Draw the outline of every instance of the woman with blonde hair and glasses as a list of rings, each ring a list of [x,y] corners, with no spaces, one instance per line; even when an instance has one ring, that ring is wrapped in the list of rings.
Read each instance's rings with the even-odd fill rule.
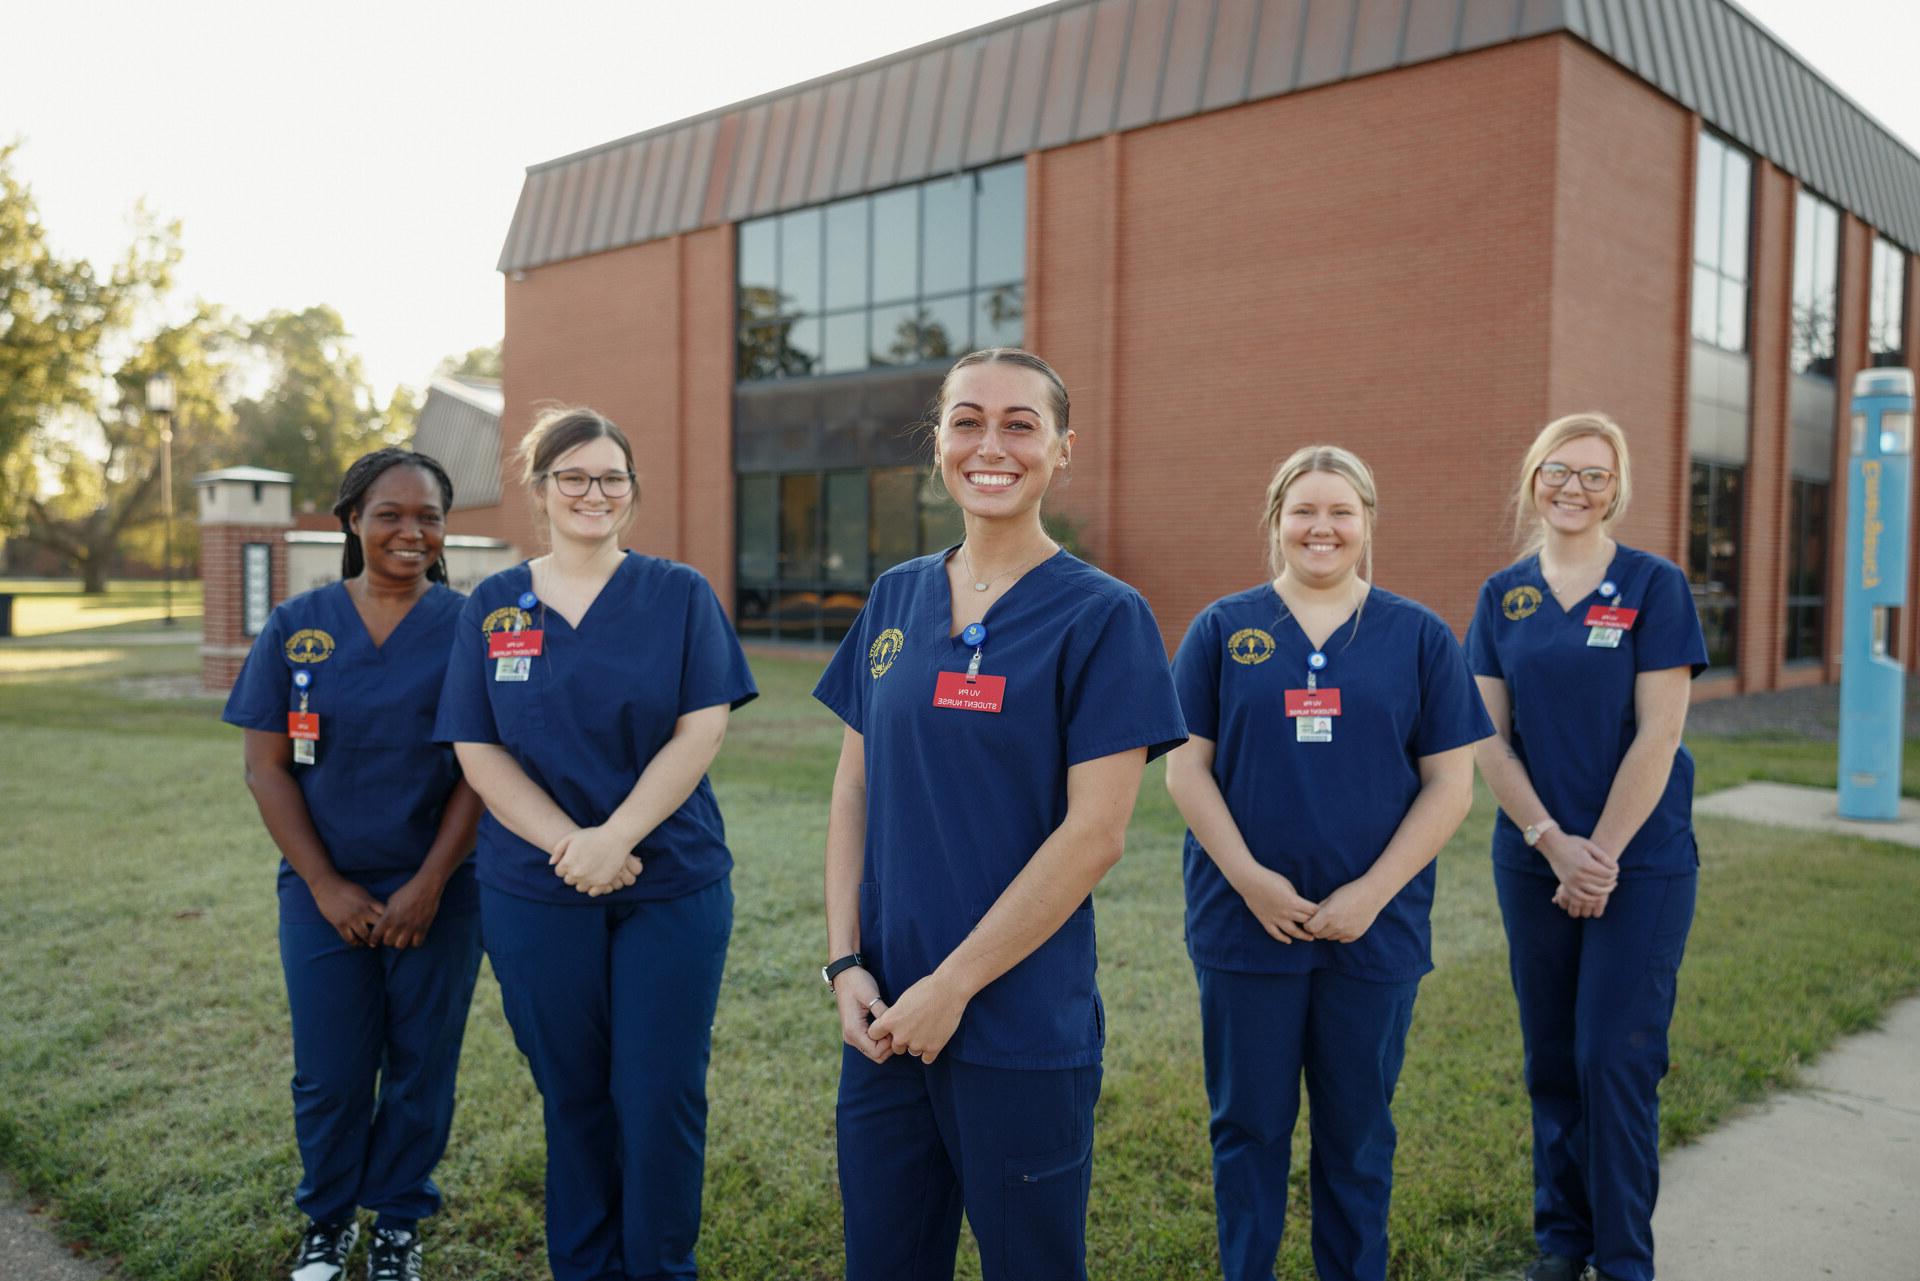
[[[620,548],[640,501],[631,448],[618,427],[591,409],[562,409],[543,415],[521,443],[526,485],[550,540],[550,553],[493,575],[475,588],[456,631],[434,737],[453,744],[465,774],[488,808],[477,835],[483,933],[510,1025],[543,1100],[547,1143],[546,1220],[549,1262],[556,1281],[694,1277],[702,1189],[710,1038],[732,922],[731,856],[707,771],[721,744],[731,711],[757,695],[736,637],[705,578],[687,566]]]
[[[1285,1217],[1292,1136],[1304,1073],[1311,1104],[1312,1249],[1321,1281],[1384,1281],[1388,1260],[1387,1222],[1396,1136],[1390,1109],[1420,977],[1431,968],[1429,917],[1435,882],[1434,860],[1472,805],[1472,745],[1492,732],[1453,634],[1432,611],[1371,583],[1371,548],[1377,502],[1372,472],[1347,449],[1313,445],[1290,456],[1268,486],[1264,525],[1274,578],[1210,604],[1192,623],[1174,661],[1175,677],[1191,739],[1168,757],[1167,786],[1190,827],[1184,851],[1188,947],[1198,976],[1221,1263],[1228,1281],[1271,1281]]]
[[[1533,1115],[1534,1231],[1538,1254],[1527,1281],[1577,1281],[1591,1264],[1600,1281],[1653,1281],[1651,1222],[1658,1181],[1658,1084],[1665,1073],[1677,974],[1694,910],[1698,860],[1691,823],[1692,758],[1681,743],[1691,678],[1707,664],[1704,639],[1685,575],[1670,561],[1617,543],[1611,535],[1632,494],[1625,434],[1608,416],[1585,412],[1558,419],[1542,429],[1522,461],[1515,499],[1517,530],[1527,554],[1486,581],[1467,640],[1468,657],[1497,733],[1478,748],[1477,760],[1500,806],[1492,846],[1496,887],[1510,946],[1510,968],[1525,1046],[1525,1075]]]

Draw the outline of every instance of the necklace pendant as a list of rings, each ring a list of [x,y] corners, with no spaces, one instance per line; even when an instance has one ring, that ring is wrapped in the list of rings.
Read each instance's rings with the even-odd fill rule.
[[[984,592],[988,590],[989,584],[977,581],[973,583],[973,589],[977,592]]]

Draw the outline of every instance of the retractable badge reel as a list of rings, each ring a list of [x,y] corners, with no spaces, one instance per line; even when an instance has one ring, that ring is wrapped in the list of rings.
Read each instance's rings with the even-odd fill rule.
[[[311,765],[316,762],[316,747],[319,736],[319,715],[309,711],[309,693],[313,678],[307,670],[295,672],[291,680],[298,691],[299,709],[288,713],[288,736],[292,741],[293,759],[296,764]]]
[[[975,622],[963,629],[960,635],[962,643],[974,647],[966,672],[942,671],[937,674],[933,706],[942,709],[997,713],[1002,710],[1006,680],[1003,676],[981,674],[979,670],[988,633],[984,624]]]
[[[1327,667],[1327,658],[1323,652],[1317,650],[1308,655],[1306,688],[1285,690],[1285,714],[1295,723],[1297,743],[1329,743],[1332,739],[1334,719],[1341,715],[1340,694],[1338,688],[1321,688],[1318,675]]]
[[[1638,610],[1624,608],[1619,605],[1620,589],[1611,579],[1602,582],[1598,590],[1604,602],[1590,608],[1584,621],[1590,630],[1586,644],[1590,647],[1618,648],[1625,633],[1631,629],[1637,616]]]
[[[509,630],[491,633],[488,638],[488,654],[495,662],[494,680],[498,682],[524,682],[530,679],[532,657],[542,654],[544,630],[540,628],[530,628],[525,625],[530,611],[539,604],[537,596],[529,591],[522,594],[516,602],[519,610]]]

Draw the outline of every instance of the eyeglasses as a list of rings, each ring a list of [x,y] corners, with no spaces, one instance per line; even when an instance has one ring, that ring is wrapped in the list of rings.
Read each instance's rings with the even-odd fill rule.
[[[1577,474],[1581,488],[1589,492],[1598,492],[1607,488],[1616,474],[1611,470],[1599,467],[1589,467],[1576,470],[1563,463],[1551,462],[1541,465],[1537,470],[1538,479],[1549,488],[1559,489],[1571,478]]]
[[[586,496],[594,485],[598,485],[603,496],[610,500],[625,497],[633,487],[635,475],[632,471],[616,471],[593,475],[581,470],[569,469],[541,474],[540,479],[552,479],[562,496],[577,498]]]

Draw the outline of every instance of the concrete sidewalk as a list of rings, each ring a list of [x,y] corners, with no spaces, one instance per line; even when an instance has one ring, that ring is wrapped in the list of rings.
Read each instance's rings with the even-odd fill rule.
[[[97,1263],[76,1257],[57,1241],[47,1220],[26,1207],[17,1186],[10,1177],[0,1173],[0,1277],[7,1281],[103,1281],[113,1275]]]
[[[1920,1277],[1920,1067],[1920,998],[1911,998],[1890,1009],[1881,1029],[1845,1039],[1810,1068],[1805,1088],[1783,1093],[1663,1159],[1661,1192],[1654,1220],[1658,1274],[1679,1281],[1816,1281],[1826,1277],[1900,1281]]]

